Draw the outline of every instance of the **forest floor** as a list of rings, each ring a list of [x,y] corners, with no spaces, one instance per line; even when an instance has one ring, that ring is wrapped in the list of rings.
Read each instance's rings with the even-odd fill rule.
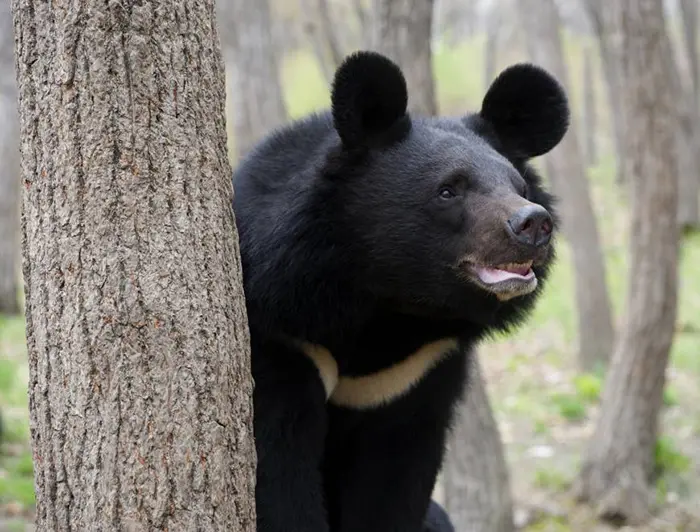
[[[604,380],[602,373],[580,374],[576,362],[576,317],[570,252],[565,242],[560,241],[558,261],[541,301],[527,324],[513,334],[488,341],[479,350],[490,398],[506,449],[516,506],[516,518],[530,531],[606,532],[613,529],[596,521],[593,510],[573,503],[569,488],[576,475],[585,446],[593,430]],[[700,532],[700,334],[700,235],[685,237],[681,256],[679,313],[666,386],[660,438],[656,450],[657,466],[664,471],[654,488],[659,506],[656,520],[643,527],[623,529],[636,532]],[[27,407],[27,368],[23,318],[0,318],[0,408],[4,417],[4,433],[0,456],[0,532],[30,530],[34,501]],[[623,314],[628,272],[626,230],[629,211],[624,197],[613,178],[614,161],[605,157],[589,172],[594,206],[604,247],[608,285],[618,325]],[[467,108],[477,108],[484,87],[480,75],[469,74],[483,71],[481,44],[470,41],[457,49],[443,50],[437,46],[435,66],[438,92],[442,111],[448,113]],[[327,89],[307,56],[294,56],[285,63],[284,72],[288,108],[294,117],[327,105]],[[580,43],[568,39],[566,44],[573,88],[580,87]],[[606,113],[601,107],[599,129],[606,130]],[[513,55],[501,58],[502,64],[513,62],[520,57]],[[599,102],[603,102],[603,87],[599,86]],[[572,100],[579,101],[575,89]]]

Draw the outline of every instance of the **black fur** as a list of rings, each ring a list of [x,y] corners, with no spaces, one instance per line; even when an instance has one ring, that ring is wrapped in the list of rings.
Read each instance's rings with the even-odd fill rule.
[[[569,121],[568,101],[560,84],[539,67],[531,64],[518,64],[505,69],[494,81],[484,98],[481,113],[485,120],[491,124],[512,157],[530,158],[545,154],[559,143],[568,129]]]
[[[443,508],[434,501],[431,501],[426,518],[424,532],[456,532],[447,514]]]
[[[529,201],[541,204],[554,216],[552,200],[526,159],[547,152],[562,138],[568,123],[568,102],[558,83],[544,71],[524,64],[505,71],[488,90],[481,112],[457,118],[417,118],[408,116],[406,83],[398,67],[377,53],[361,52],[348,57],[336,73],[332,93],[332,111],[314,115],[273,132],[244,159],[234,174],[236,214],[252,344],[256,443],[258,452],[257,514],[259,532],[413,532],[436,530],[438,510],[428,508],[454,406],[463,393],[470,349],[483,335],[519,324],[536,301],[553,257],[552,247],[530,250],[510,240],[504,224],[514,208]],[[369,410],[342,408],[328,403],[316,367],[289,339],[323,345],[334,354],[341,376],[367,375],[396,364],[427,343],[447,337],[458,337],[460,347],[426,374],[407,394],[384,406]],[[534,292],[503,302],[470,278],[467,259],[490,264],[533,261],[539,284]]]
[[[386,136],[387,132],[395,130],[401,131],[401,126],[406,127],[411,125],[406,115],[408,96],[404,78],[399,68],[392,62],[380,54],[372,52],[364,52],[351,55],[336,75],[333,82],[332,114],[336,130],[346,148],[366,148]]]

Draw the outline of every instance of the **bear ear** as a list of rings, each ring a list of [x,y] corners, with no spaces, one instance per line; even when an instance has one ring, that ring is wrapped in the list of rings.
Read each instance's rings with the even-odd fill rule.
[[[532,64],[523,63],[511,66],[502,72],[492,83],[483,100],[480,116],[492,126],[506,149],[518,157],[530,158],[545,154],[556,146],[562,139],[568,129],[570,112],[567,97],[561,84],[545,70]]]
[[[348,56],[338,68],[335,74],[331,91],[331,103],[334,125],[345,147],[349,149],[368,146],[372,141],[388,131],[400,121],[409,122],[406,112],[408,99],[406,82],[400,68],[388,58],[375,52],[367,51],[359,51]]]

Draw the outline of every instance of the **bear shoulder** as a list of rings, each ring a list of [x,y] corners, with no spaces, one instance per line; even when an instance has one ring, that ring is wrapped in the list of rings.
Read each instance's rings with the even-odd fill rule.
[[[236,190],[242,186],[255,185],[257,192],[279,189],[288,184],[291,179],[302,174],[307,170],[318,166],[322,163],[330,145],[337,140],[330,111],[311,114],[303,118],[292,121],[270,132],[248,153],[243,157],[233,174],[233,179]]]

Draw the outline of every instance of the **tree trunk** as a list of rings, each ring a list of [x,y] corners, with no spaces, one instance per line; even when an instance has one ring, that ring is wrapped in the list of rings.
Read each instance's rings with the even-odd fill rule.
[[[334,70],[340,65],[344,57],[344,55],[338,34],[339,31],[338,24],[335,24],[331,15],[330,8],[327,0],[317,0],[318,4],[318,12],[321,21],[321,25],[330,53]]]
[[[697,0],[680,0],[679,4],[684,33],[684,41],[691,78],[691,83],[694,105],[697,106],[700,98],[700,64],[698,60],[697,23],[698,25],[698,7]]]
[[[343,48],[339,34],[338,26],[334,21],[327,0],[301,0],[305,28],[326,81],[331,83],[336,70],[344,58]],[[357,5],[354,11],[358,16]]]
[[[578,318],[578,333],[579,339],[578,354],[579,368],[586,370],[592,370],[597,363],[609,360],[614,338],[610,306],[605,276],[605,269],[595,215],[592,206],[584,162],[577,136],[577,129],[572,127],[559,145],[547,157],[551,185],[562,202],[562,217],[563,231],[572,249]],[[528,36],[528,50],[534,62],[548,69],[566,88],[569,84],[559,31],[559,19],[554,0],[520,0],[518,4],[522,20]]]
[[[422,0],[418,2],[411,0],[374,0],[375,31],[374,35],[375,49],[394,60],[402,69],[406,78],[409,94],[409,111],[418,115],[431,116],[437,114],[437,106],[433,73],[431,46],[433,11],[434,0]]]
[[[630,125],[627,136],[632,202],[630,272],[628,279],[627,311],[606,380],[598,423],[587,450],[577,486],[578,498],[595,503],[601,516],[627,520],[631,524],[641,523],[649,517],[650,501],[648,485],[653,465],[653,453],[665,380],[665,370],[673,337],[677,300],[677,269],[679,245],[676,222],[677,196],[677,162],[674,148],[679,96],[669,73],[670,43],[666,32],[662,0],[620,0],[619,7],[623,28],[625,115]]]
[[[9,2],[3,2],[0,6],[0,314],[19,314],[19,256],[20,252],[19,237],[19,224],[20,192],[18,126],[13,44],[12,15]]]
[[[499,32],[501,24],[502,10],[502,6],[498,3],[494,3],[489,11],[486,22],[486,38],[484,56],[484,85],[487,91],[495,77],[499,44]]]
[[[22,226],[29,375],[30,420],[39,531],[86,530],[255,530],[254,486],[255,469],[248,331],[232,202],[231,169],[226,155],[225,84],[212,0],[190,0],[166,4],[147,2],[125,4],[90,0],[66,3],[13,0],[18,65],[21,165],[23,183]]]
[[[672,64],[672,78],[679,88],[679,101],[678,105],[679,121],[676,131],[676,145],[678,160],[679,197],[677,219],[680,230],[696,229],[700,224],[699,200],[700,188],[700,114],[694,101],[692,92],[682,90],[679,70]],[[674,58],[672,53],[669,53],[669,61],[673,62]]]
[[[331,83],[334,75],[335,70],[332,59],[328,55],[325,44],[327,44],[322,34],[318,14],[314,8],[312,0],[301,0],[301,6],[304,13],[303,18],[304,30],[312,47],[322,73],[327,83]]]
[[[222,29],[222,42],[226,56],[230,54],[231,60],[226,62],[232,65],[232,105],[236,161],[244,156],[267,133],[287,121],[287,113],[281,89],[279,67],[271,35],[271,14],[268,0],[229,0],[217,3],[221,21],[219,25]]]
[[[597,114],[595,93],[594,74],[592,54],[590,47],[586,47],[584,51],[583,63],[584,117],[584,125],[586,162],[588,166],[593,166],[597,164],[596,134],[597,122]]]
[[[443,468],[443,486],[446,509],[458,531],[482,532],[510,532],[514,531],[513,505],[509,482],[509,475],[499,431],[490,406],[480,364],[475,353],[466,400],[460,411],[448,442],[448,450]]]
[[[360,29],[362,47],[367,47],[371,46],[372,36],[371,17],[369,17],[362,0],[353,0],[353,7]]]
[[[690,76],[690,87],[686,89],[682,87],[680,68],[675,77],[685,95],[683,99],[687,100],[681,112],[681,125],[678,131],[679,137],[678,141],[681,152],[679,156],[679,199],[678,221],[681,229],[698,228],[700,224],[700,116],[698,109],[698,104],[700,88],[698,84],[699,68],[697,46],[697,25],[698,21],[697,0],[680,0],[680,7],[684,30],[685,55],[689,66]]]
[[[584,6],[595,30],[597,37],[607,91],[609,108],[612,116],[613,136],[616,155],[617,167],[616,179],[618,183],[626,182],[626,170],[625,165],[626,157],[624,153],[625,139],[625,126],[623,110],[623,95],[620,76],[621,64],[621,36],[619,32],[619,26],[615,20],[615,3],[608,0],[584,0]]]

